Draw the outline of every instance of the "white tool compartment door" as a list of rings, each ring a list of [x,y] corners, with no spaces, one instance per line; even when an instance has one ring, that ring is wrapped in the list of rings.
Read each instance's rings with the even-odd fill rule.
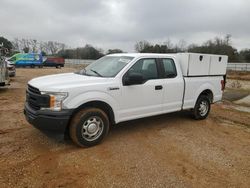
[[[197,54],[190,54],[189,61],[188,76],[198,76],[209,75],[210,56],[209,55]]]
[[[226,56],[213,55],[212,57],[211,55],[210,70],[210,75],[225,75],[226,73],[227,61],[228,57]]]

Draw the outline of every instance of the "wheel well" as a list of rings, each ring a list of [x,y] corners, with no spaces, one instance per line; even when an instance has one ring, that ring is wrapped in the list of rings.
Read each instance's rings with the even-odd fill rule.
[[[213,102],[213,94],[211,90],[207,89],[208,90],[204,90],[203,93],[202,91],[198,98],[202,95],[207,96],[212,104]]]
[[[89,107],[95,107],[100,109],[104,111],[107,115],[111,124],[114,124],[115,122],[114,113],[112,107],[108,104],[102,101],[90,101],[92,102],[88,102],[81,105],[73,111],[72,116],[70,117],[72,117],[81,109]]]

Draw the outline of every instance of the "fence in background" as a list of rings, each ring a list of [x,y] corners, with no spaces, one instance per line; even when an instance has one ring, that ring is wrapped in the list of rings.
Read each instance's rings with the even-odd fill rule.
[[[88,65],[94,61],[94,60],[85,59],[87,60],[83,59],[85,60],[81,59],[65,59],[65,64],[68,65],[86,65],[84,66]]]
[[[250,71],[250,63],[228,63],[227,70],[242,71]]]
[[[250,63],[228,63],[227,70],[242,71],[250,71]],[[94,61],[95,60],[90,60],[74,59],[65,59],[66,66],[67,65],[86,65],[84,66],[88,65]]]

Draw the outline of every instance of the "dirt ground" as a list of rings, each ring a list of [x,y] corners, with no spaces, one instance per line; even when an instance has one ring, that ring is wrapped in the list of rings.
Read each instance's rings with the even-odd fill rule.
[[[0,90],[0,187],[158,187],[249,187],[250,183],[250,113],[237,110],[235,103],[228,101],[213,105],[209,117],[202,121],[196,121],[191,118],[188,112],[175,113],[126,122],[118,125],[113,128],[102,144],[91,148],[80,148],[76,146],[69,140],[64,140],[63,135],[49,134],[44,134],[27,123],[23,114],[23,107],[25,99],[25,92],[27,81],[34,77],[55,73],[70,72],[74,68],[65,68],[61,69],[47,68],[40,69],[17,69],[17,76],[12,79],[12,83],[9,89]],[[238,88],[227,88],[227,100],[236,100],[232,92],[236,92]],[[244,93],[244,96],[237,94],[237,99],[244,97],[249,93]],[[243,92],[248,92],[245,88]]]
[[[248,71],[227,71],[227,77],[230,79],[245,80],[250,81],[250,75]]]

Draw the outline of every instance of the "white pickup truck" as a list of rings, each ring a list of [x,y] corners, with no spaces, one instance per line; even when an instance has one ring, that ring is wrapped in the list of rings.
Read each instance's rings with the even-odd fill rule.
[[[193,115],[195,119],[204,119],[208,116],[210,109],[210,104],[221,100],[223,90],[225,86],[225,79],[227,62],[228,56],[189,53],[163,54],[123,53],[121,54],[114,54],[103,57],[78,72],[52,75],[35,78],[28,82],[27,93],[24,112],[28,122],[38,128],[63,132],[68,131],[73,142],[80,146],[92,146],[100,143],[108,132],[111,124],[116,124],[124,121],[177,111],[192,109]]]

